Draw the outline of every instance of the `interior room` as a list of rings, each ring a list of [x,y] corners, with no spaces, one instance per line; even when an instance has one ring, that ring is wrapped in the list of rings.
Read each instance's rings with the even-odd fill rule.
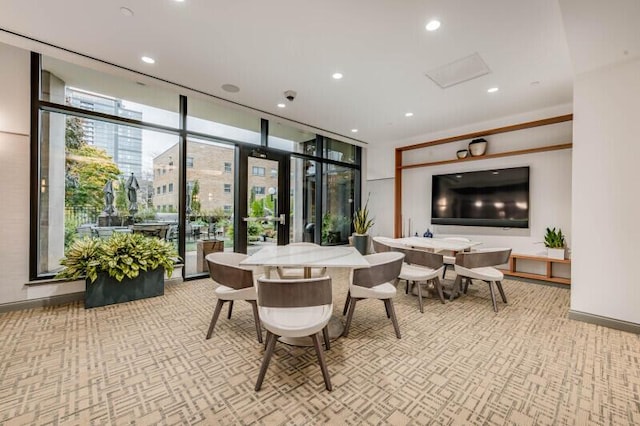
[[[443,1],[325,1],[320,4],[173,0],[31,2],[0,0],[0,199],[4,204],[0,264],[0,424],[24,424],[640,424],[640,297],[636,267],[640,197],[635,170],[640,153],[640,4],[637,0]]]

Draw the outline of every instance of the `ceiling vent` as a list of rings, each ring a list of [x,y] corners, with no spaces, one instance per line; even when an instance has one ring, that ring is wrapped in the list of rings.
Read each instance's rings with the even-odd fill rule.
[[[458,84],[487,74],[491,71],[477,52],[471,55],[434,69],[427,72],[426,75],[439,86],[444,89]]]

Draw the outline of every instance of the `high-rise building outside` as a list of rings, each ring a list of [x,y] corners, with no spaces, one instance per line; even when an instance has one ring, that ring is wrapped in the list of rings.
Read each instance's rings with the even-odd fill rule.
[[[133,127],[118,125],[102,121],[83,118],[82,123],[85,141],[89,144],[103,149],[111,156],[125,177],[133,173],[139,178],[142,176],[142,129]],[[66,88],[67,102],[72,106],[87,110],[138,120],[142,120],[142,112],[125,108],[121,100],[72,88]]]

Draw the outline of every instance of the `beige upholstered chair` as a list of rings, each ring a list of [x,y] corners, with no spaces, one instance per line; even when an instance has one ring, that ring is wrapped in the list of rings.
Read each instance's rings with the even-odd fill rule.
[[[258,341],[262,344],[262,337],[256,301],[257,297],[252,270],[243,268],[239,266],[240,262],[248,257],[246,254],[226,252],[215,252],[207,255],[205,258],[208,263],[210,275],[213,281],[219,284],[215,291],[218,299],[206,338],[210,339],[222,308],[225,303],[229,302],[228,319],[232,318],[231,317],[234,300],[244,300],[252,305],[253,312]]]
[[[420,312],[423,313],[422,284],[427,285],[432,284],[439,296],[441,302],[445,303],[444,295],[441,283],[439,277],[444,268],[443,263],[443,256],[439,254],[413,249],[393,249],[405,253],[404,263],[399,278],[407,280],[407,287],[412,283],[416,285]]]
[[[263,326],[267,330],[266,341],[266,348],[255,388],[256,391],[260,390],[273,353],[278,337],[300,337],[311,336],[324,379],[326,389],[332,391],[328,370],[319,338],[319,332],[322,331],[326,348],[330,349],[327,326],[333,312],[331,278],[327,277],[287,280],[269,279],[262,277],[257,281],[258,291],[258,305],[259,313]]]
[[[357,269],[352,271],[349,289],[343,312],[343,316],[348,310],[348,314],[343,334],[344,337],[348,336],[349,331],[355,308],[357,302],[364,299],[378,299],[383,301],[385,306],[388,318],[390,318],[393,324],[397,339],[401,338],[398,322],[396,317],[392,299],[396,294],[396,290],[395,283],[400,273],[404,257],[404,254],[399,252],[384,252],[363,256],[372,265],[368,268]]]
[[[456,254],[455,269],[457,275],[453,289],[466,293],[469,285],[472,279],[476,279],[484,281],[488,283],[494,311],[498,312],[497,304],[493,287],[494,282],[499,291],[502,299],[506,305],[507,301],[501,282],[504,277],[503,273],[494,267],[508,262],[511,253],[511,249],[496,249],[485,251],[465,253],[460,253]],[[465,279],[464,289],[462,289],[462,280]]]
[[[449,251],[448,254],[445,254],[443,260],[444,264],[444,268],[442,272],[442,278],[444,279],[446,274],[447,268],[455,264],[455,253]],[[444,237],[443,240],[455,241],[464,242],[470,242],[471,240],[467,238],[463,237]]]
[[[279,277],[283,279],[296,279],[304,277],[304,268],[288,267],[277,267],[276,269]],[[326,275],[327,268],[323,267],[319,267],[317,268],[311,268],[311,277],[321,277]],[[306,242],[298,242],[296,243],[290,243],[289,246],[293,246],[298,247],[302,250],[306,247],[316,247],[320,246],[314,243]]]

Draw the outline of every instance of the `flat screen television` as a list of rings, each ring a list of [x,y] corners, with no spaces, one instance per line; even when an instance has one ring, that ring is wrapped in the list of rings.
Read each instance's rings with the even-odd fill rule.
[[[500,227],[521,228],[529,228],[529,167],[520,167],[516,168],[497,169],[432,176],[432,224]]]

